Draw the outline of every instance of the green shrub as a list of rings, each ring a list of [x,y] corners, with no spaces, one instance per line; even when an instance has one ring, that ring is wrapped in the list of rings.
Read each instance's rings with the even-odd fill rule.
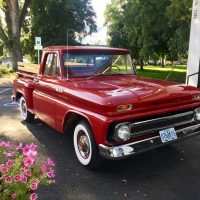
[[[9,69],[5,68],[1,68],[0,70],[2,73],[3,74],[8,74],[9,73]]]
[[[1,76],[0,77],[4,75],[6,75],[12,73],[13,73],[13,72],[12,68],[8,68],[3,66],[2,68],[0,65],[0,72]]]

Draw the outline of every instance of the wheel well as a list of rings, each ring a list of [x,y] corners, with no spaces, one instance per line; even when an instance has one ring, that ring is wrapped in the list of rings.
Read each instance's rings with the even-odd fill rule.
[[[18,101],[23,95],[21,92],[16,92],[16,101]]]
[[[84,120],[90,125],[90,124],[87,118],[79,114],[72,112],[68,113],[65,117],[64,126],[64,133],[68,133],[72,131],[72,129],[73,131],[76,125],[79,121]]]

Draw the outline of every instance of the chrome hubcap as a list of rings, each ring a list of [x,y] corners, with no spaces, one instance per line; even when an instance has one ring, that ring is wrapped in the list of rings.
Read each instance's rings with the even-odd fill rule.
[[[81,156],[85,159],[87,159],[89,156],[90,152],[90,148],[89,141],[87,136],[83,131],[79,131],[77,139],[78,149],[79,151]]]
[[[21,106],[22,112],[25,117],[27,110],[26,106],[25,101],[22,101],[22,105]]]

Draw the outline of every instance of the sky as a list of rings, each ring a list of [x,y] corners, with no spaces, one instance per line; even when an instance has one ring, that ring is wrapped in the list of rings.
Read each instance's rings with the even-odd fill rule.
[[[106,38],[107,28],[103,26],[105,21],[104,18],[104,12],[106,8],[106,5],[110,3],[112,1],[110,0],[91,0],[92,4],[93,7],[97,17],[96,18],[97,29],[97,33],[93,33],[91,36],[87,36],[83,41],[83,43],[95,44],[106,45]]]

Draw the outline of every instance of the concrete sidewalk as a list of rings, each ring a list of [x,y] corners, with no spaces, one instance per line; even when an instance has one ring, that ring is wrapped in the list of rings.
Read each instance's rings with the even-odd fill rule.
[[[13,82],[14,78],[0,78],[0,88],[14,87],[13,86]]]

